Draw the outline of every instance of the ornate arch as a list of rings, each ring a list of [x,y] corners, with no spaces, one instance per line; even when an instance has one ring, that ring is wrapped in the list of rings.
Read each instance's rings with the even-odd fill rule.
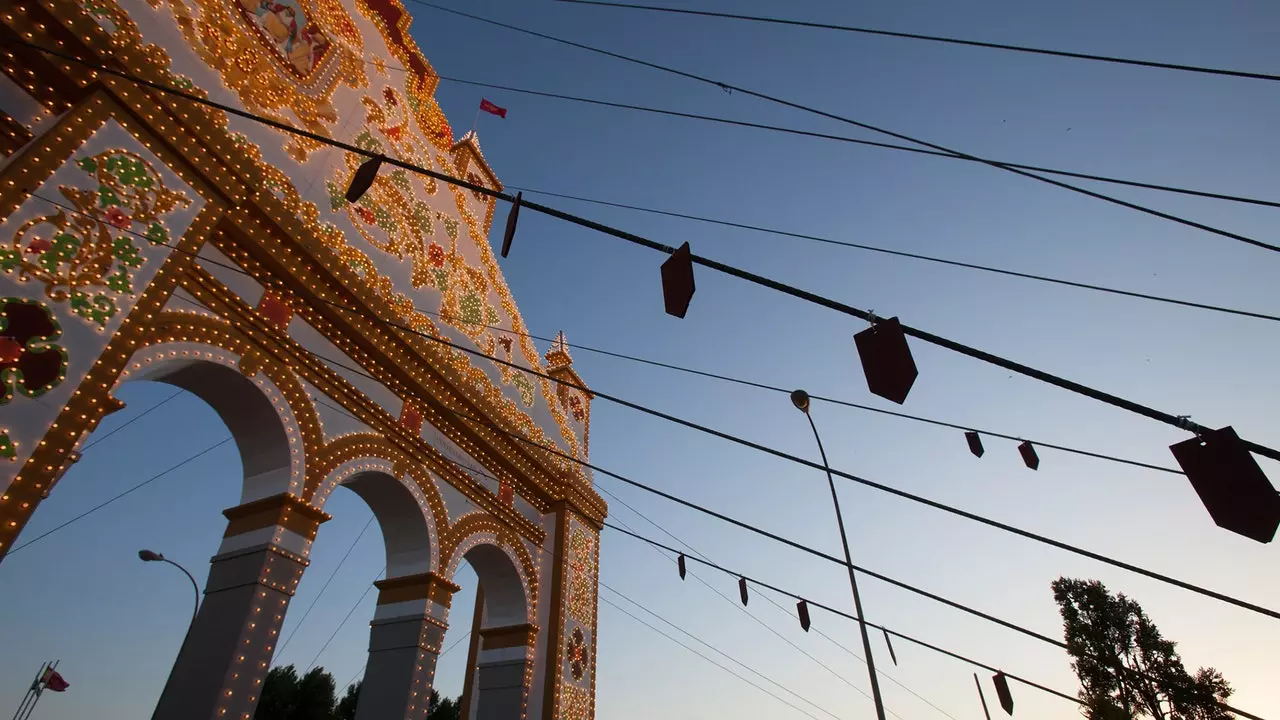
[[[156,380],[192,391],[215,409],[234,436],[246,470],[241,500],[242,504],[278,493],[301,494],[306,476],[306,458],[318,453],[322,444],[317,415],[297,377],[280,363],[268,357],[224,320],[197,313],[164,312],[153,322],[130,357],[116,382],[117,387],[132,380]],[[256,405],[255,396],[266,400],[254,416],[236,403]],[[269,406],[275,419],[269,424],[262,409]],[[259,471],[273,463],[281,467]],[[273,440],[273,427],[282,431]],[[278,472],[287,464],[287,473]]]
[[[538,595],[538,568],[522,541],[515,532],[488,513],[476,511],[465,515],[450,527],[446,534],[442,556],[448,558],[441,573],[446,578],[452,578],[456,573],[463,559],[479,546],[488,546],[505,556],[519,581],[527,616],[524,621],[534,622]],[[486,603],[495,598],[494,587],[486,588]],[[483,573],[481,567],[475,567],[483,582]]]
[[[442,542],[440,529],[448,526],[447,510],[434,480],[424,468],[383,436],[372,433],[355,433],[342,436],[329,443],[312,464],[302,498],[316,509],[322,509],[333,490],[338,486],[367,473],[382,475],[403,487],[413,498],[422,515],[428,537],[429,567],[416,569],[418,572],[437,571],[440,566]],[[395,530],[386,524],[393,521],[385,515],[378,518],[385,539]],[[377,516],[380,511],[369,498],[365,498]],[[398,574],[389,566],[388,578]]]

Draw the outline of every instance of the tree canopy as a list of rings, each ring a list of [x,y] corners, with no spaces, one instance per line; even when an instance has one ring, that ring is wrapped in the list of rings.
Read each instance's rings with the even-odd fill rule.
[[[336,696],[336,686],[332,675],[320,667],[314,668],[300,678],[294,665],[271,668],[264,683],[254,720],[354,720],[362,681],[347,686],[340,700]],[[452,698],[441,698],[437,691],[432,689],[429,702],[428,720],[460,720],[460,701]]]
[[[1065,638],[1081,688],[1079,696],[1085,706],[1084,715],[1090,720],[1136,720],[1141,717],[1162,720],[1230,720],[1233,716],[1220,705],[1230,697],[1232,690],[1220,672],[1212,668],[1200,668],[1194,676],[1186,670],[1173,642],[1164,638],[1138,603],[1122,594],[1112,595],[1100,581],[1061,578],[1052,583],[1053,593],[1063,619]]]

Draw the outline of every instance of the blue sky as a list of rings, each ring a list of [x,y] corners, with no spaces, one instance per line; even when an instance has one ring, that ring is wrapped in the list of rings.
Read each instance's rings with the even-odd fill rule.
[[[482,96],[510,110],[507,119],[481,117],[479,139],[500,179],[514,185],[681,211],[1274,313],[1274,254],[972,164],[585,106],[442,82],[437,96],[461,133]],[[513,0],[482,0],[465,7],[505,21],[677,66],[989,157],[1270,198],[1280,182],[1272,141],[1280,100],[1271,84],[893,40]],[[798,241],[557,200],[547,203],[711,256],[1192,419],[1275,446],[1280,436],[1274,364],[1280,345],[1271,323],[1153,304]],[[228,445],[7,559],[0,568],[0,706],[15,704],[43,658],[61,658],[71,691],[42,701],[39,718],[132,719],[149,715],[190,616],[191,588],[175,569],[137,561],[140,546],[162,551],[203,577],[238,492],[239,458]],[[813,410],[834,466],[1270,606],[1280,592],[1273,549],[1214,528],[1184,478],[1042,450],[1038,473],[1023,468],[1012,443],[991,439],[981,461],[969,455],[960,432],[818,403]],[[851,339],[862,323],[702,269],[687,319],[662,314],[656,253],[526,212],[505,275],[532,331],[573,341],[888,408],[866,391]],[[1238,690],[1232,704],[1266,717],[1280,715],[1271,651],[1280,640],[1277,622],[845,482],[840,485],[855,562],[1054,636],[1061,626],[1047,585],[1059,575],[1098,578],[1139,600],[1192,667],[1218,666]],[[870,3],[706,2],[689,5],[1270,72],[1280,65],[1274,34],[1280,8],[1251,2]],[[598,464],[837,554],[838,538],[823,475],[598,401],[593,412],[592,457]],[[604,535],[601,581],[825,709],[769,689],[821,719],[870,717],[864,665],[755,595],[747,611],[830,668],[830,672],[691,578],[680,584],[671,560],[617,533]],[[417,42],[442,75],[857,135],[853,128],[412,5]],[[1181,432],[920,343],[912,344],[920,374],[905,411],[1168,465]],[[600,718],[805,717],[601,603],[597,696]],[[808,426],[785,397],[577,352],[576,367],[589,385],[816,460]],[[27,526],[27,540],[226,436],[213,410],[185,394],[87,453]],[[1063,653],[867,578],[860,583],[868,618],[1066,691],[1076,687]],[[600,477],[599,485],[719,562],[836,606],[852,606],[843,572]],[[383,564],[376,525],[367,532],[278,660],[307,666],[315,658],[344,684],[362,668],[372,592],[316,657]],[[942,710],[883,680],[887,707],[902,718],[980,718],[969,666],[897,642],[898,667],[873,636],[879,667]],[[336,493],[284,629],[287,636],[371,515],[353,493]],[[1274,242],[1274,210],[1106,187],[1104,191]],[[1019,717],[1078,718],[1075,705],[1014,685]],[[121,391],[130,408],[104,422],[100,435],[173,391],[138,383]],[[814,626],[861,655],[856,626],[815,611]],[[465,643],[440,660],[439,688],[460,692]],[[463,569],[455,623],[468,626],[475,577]],[[613,518],[655,538],[663,533],[612,501]],[[734,598],[734,580],[695,568],[716,589]],[[601,598],[641,612],[603,587]]]

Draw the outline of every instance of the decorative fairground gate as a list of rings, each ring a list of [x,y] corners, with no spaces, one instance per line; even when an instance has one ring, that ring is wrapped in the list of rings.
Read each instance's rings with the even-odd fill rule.
[[[135,378],[165,382],[197,394],[218,412],[239,446],[244,487],[208,576],[203,604],[153,715],[164,720],[251,719],[283,619],[334,488],[344,484],[367,502],[381,526],[388,563],[371,626],[369,662],[357,716],[363,720],[423,718],[459,564],[466,558],[479,577],[467,674],[463,708],[468,718],[593,718],[599,533],[607,509],[580,463],[587,455],[591,395],[527,372],[528,368],[581,386],[563,340],[539,358],[487,242],[496,202],[486,195],[387,166],[354,204],[343,197],[362,157],[91,68],[108,67],[493,189],[502,188],[470,132],[458,141],[432,95],[438,78],[408,33],[409,18],[398,0],[8,0],[0,11],[0,336],[0,559],[102,418],[122,407],[112,391]],[[83,66],[30,45],[90,62]]]

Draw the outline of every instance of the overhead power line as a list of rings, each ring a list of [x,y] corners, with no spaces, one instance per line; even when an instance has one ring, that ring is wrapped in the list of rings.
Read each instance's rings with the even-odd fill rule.
[[[128,495],[185,466],[231,441],[232,437],[227,437],[211,445],[165,470],[160,472],[120,493],[24,543],[10,549],[7,555],[11,555],[55,533],[108,506]]]
[[[98,444],[123,430],[174,399],[183,392],[180,388],[168,396],[139,413],[135,415],[120,425],[100,437],[95,438],[81,450],[82,454]]]
[[[802,648],[789,638],[751,612],[745,607],[712,585],[696,573],[688,571],[692,577],[719,597],[817,664],[834,677],[871,701],[871,696],[821,660]],[[597,490],[645,521],[695,554],[710,561],[708,557],[615,494],[597,486]],[[952,720],[956,718],[900,681],[884,672],[883,668],[877,667],[877,673]],[[865,664],[865,659],[818,628],[813,628],[816,634],[824,638],[843,651]],[[792,612],[767,594],[760,595],[777,609],[790,616]],[[657,547],[649,545],[650,549],[665,559],[671,559]],[[613,521],[628,530],[632,530],[614,515]]]
[[[677,555],[682,555],[687,558],[735,578],[741,578],[752,584],[795,599],[804,601],[809,605],[856,622],[858,617],[847,612],[813,601],[793,592],[726,568],[703,558],[687,555],[680,550],[606,522],[606,527]],[[941,653],[993,672],[1003,672],[1008,677],[1030,686],[1083,705],[1078,698],[1009,673],[1002,669],[977,661],[938,647],[878,624],[866,621],[867,626],[879,629],[888,634]],[[1264,720],[1258,716],[1232,707],[1224,703],[1216,702],[1218,706],[1252,720]],[[1050,643],[1066,650],[1066,643],[1050,640]],[[1111,663],[1102,658],[1096,658],[1101,662]],[[1143,676],[1135,671],[1129,671],[1136,675]]]
[[[622,528],[613,523],[605,522],[606,527],[665,551],[680,555],[734,578],[741,578],[754,585],[792,598],[798,601],[803,600],[810,606],[819,608],[843,618],[858,622],[858,616],[809,599],[801,595],[755,578],[729,569],[704,558],[686,554],[680,550]],[[993,672],[1000,672],[998,668],[944,649],[876,623],[867,620],[866,625],[893,636]],[[1065,693],[1015,675],[1006,673],[1009,677],[1029,686],[1078,703],[1078,699]]]
[[[609,587],[603,583],[600,584],[616,594],[634,604],[647,612],[651,614],[655,617],[669,624],[674,628],[683,632],[684,632],[694,639],[703,644],[707,647],[725,657],[731,661],[739,665],[750,672],[757,675],[763,679],[773,684],[782,690],[800,699],[809,704],[820,711],[834,718],[838,718],[838,716],[823,708],[812,703],[802,696],[794,692],[782,685],[762,674],[758,672],[729,655],[724,653],[718,649],[702,640],[696,636],[688,633],[682,629],[663,618],[642,605],[636,602],[622,593]],[[487,478],[496,482],[502,482],[500,479],[490,474],[485,471],[460,462],[446,456],[442,458],[448,462],[465,471],[479,475]],[[323,405],[333,411],[344,415],[351,419],[359,421],[359,418],[357,418],[343,408],[332,404],[326,401],[316,398],[316,400],[319,404]],[[458,644],[461,640],[465,638],[465,634],[464,637],[457,640],[452,643],[448,648],[441,652],[439,657],[442,657],[446,654]],[[344,687],[351,685],[359,675],[359,674],[365,670],[363,666],[350,681]],[[847,682],[843,677],[837,674],[827,666],[823,663],[823,667],[825,667],[831,672],[838,678]],[[814,719],[814,720],[818,720],[814,716],[792,705],[792,707]],[[909,692],[918,697],[921,697],[910,689],[900,683],[897,683]],[[468,498],[464,497],[463,499],[474,507],[479,507]],[[851,684],[849,685],[860,692],[863,692],[858,688]],[[817,662],[822,663],[815,658],[810,655],[809,657]],[[277,653],[283,650],[283,644],[277,651]],[[634,513],[641,514],[633,508],[631,508]],[[196,304],[189,301],[185,301],[192,305]],[[503,522],[500,518],[498,522]],[[893,713],[897,717],[901,717],[894,713]],[[322,594],[324,590],[322,588],[321,592]],[[314,606],[314,602],[313,600],[312,606]],[[758,618],[756,622],[760,622]],[[865,692],[861,694],[865,696]],[[329,579],[332,580],[332,575]],[[745,678],[740,678],[745,681]],[[305,614],[303,619],[305,621]],[[372,523],[372,517],[370,521]],[[329,585],[326,583],[326,587]],[[802,649],[801,652],[805,652]],[[649,522],[653,523],[651,520]],[[366,525],[367,530],[368,525]],[[357,541],[359,539],[357,536]],[[755,619],[753,615],[753,619]],[[767,625],[764,627],[768,627]],[[893,682],[897,682],[896,680]],[[354,542],[353,545],[354,548]],[[344,558],[345,561],[345,555]],[[335,572],[336,575],[336,569]],[[295,629],[296,632],[296,626]]]
[[[17,44],[124,79],[293,134],[448,183],[513,203],[513,196],[395,158],[379,155],[368,150],[192,94],[45,47],[13,38],[0,38],[0,43]],[[907,325],[901,323],[900,328],[904,334],[1002,368],[1091,398],[1199,435],[1209,434],[1213,430],[1189,419],[1152,408]],[[868,311],[717,261],[688,253],[689,261],[820,306],[873,323],[879,319]],[[671,255],[676,252],[676,248],[532,201],[522,201],[531,210]],[[1251,452],[1280,461],[1280,451],[1243,439],[1242,444]],[[343,307],[331,301],[316,297],[320,301],[335,307]],[[404,326],[396,326],[409,332],[423,334]],[[439,339],[422,334],[432,340]]]
[[[1267,616],[1280,619],[1280,612],[1150,570],[1098,553],[943,503],[811,461],[792,454],[629,401],[598,389],[591,389],[446,340],[402,324],[385,320],[308,292],[308,299],[363,318],[547,380],[685,427],[814,469],[823,470],[863,485],[973,521],[1116,567]],[[712,512],[599,467],[556,448],[504,429],[487,419],[481,419],[446,407],[436,398],[414,394],[416,400],[461,418],[480,423],[493,431],[580,465],[706,512]],[[298,350],[330,364],[367,377],[368,373],[350,367],[297,345]],[[247,276],[252,276],[243,269],[201,257],[201,262],[208,262]],[[176,245],[165,245],[193,256],[197,254]],[[748,527],[719,513],[711,513],[716,517]],[[123,231],[140,236],[135,230]]]
[[[616,595],[642,611],[756,676],[832,718],[839,720],[840,716],[814,703],[803,695],[794,691],[742,662],[735,657],[717,648],[697,635],[677,625],[644,605],[612,587],[603,581],[599,581],[599,587]],[[812,714],[796,708],[813,718]],[[891,713],[896,717],[902,718],[895,713]]]
[[[679,111],[529,89],[441,75],[437,78],[442,81],[539,97],[682,118],[834,141],[969,162],[977,162],[969,158],[923,148],[775,125],[738,120],[725,117]],[[1280,202],[1244,196],[1192,189],[1089,173],[1071,171],[1000,160],[995,160],[998,164],[1031,171],[1157,191],[1266,207],[1280,208]],[[507,184],[507,188],[520,189]]]
[[[1186,307],[1279,322],[1280,315],[1231,308],[1147,293],[1132,291],[978,264],[826,237],[672,211],[651,208],[511,185],[506,188],[535,194],[618,208],[786,237],[917,260],[1065,286]]]
[[[337,627],[317,652],[304,672],[308,672],[315,667],[320,656],[349,620],[352,615],[374,587],[373,583],[377,581],[385,571],[385,566],[368,585],[360,597],[347,613]]]
[[[696,16],[837,31],[924,41],[1048,56],[1202,74],[1261,80],[1280,81],[1280,75],[1120,57],[972,40],[950,37],[826,23],[679,8],[609,2],[601,2],[597,0],[556,0],[566,3]]]
[[[502,28],[602,55],[717,87],[728,92],[736,92],[772,103],[836,121],[999,169],[1139,212],[1268,250],[1280,252],[1280,246],[1272,244],[1108,195],[1039,175],[999,162],[955,150],[945,146],[807,105],[686,71],[509,24],[422,0],[409,0],[413,3]]]
[[[809,399],[837,405],[963,431],[973,431],[988,436],[1019,442],[1030,442],[1038,447],[1048,448],[1092,458],[1179,475],[1185,475],[1182,470],[1063,445],[1011,434],[885,409],[826,396],[811,394]],[[600,355],[740,385],[789,395],[793,390],[776,385],[739,378],[577,343],[564,342],[571,349]],[[555,338],[524,332],[517,332],[500,326],[468,321],[437,311],[418,309],[423,313],[448,321],[472,325],[518,337],[524,337],[550,343],[558,342]]]
[[[298,630],[304,623],[320,599],[324,594],[341,568],[350,556],[354,549],[373,523],[375,516],[371,516],[360,532],[351,543],[346,551],[306,610],[285,639],[275,650],[274,656],[278,662],[284,650]]]
[[[618,605],[606,597],[598,597],[600,601],[610,606],[656,633],[677,644],[711,664],[730,674],[796,711],[812,719],[817,720],[816,716],[792,703],[752,680],[738,673],[691,646],[685,643]]]
[[[839,564],[845,564],[840,559],[812,549],[763,530],[732,519],[683,500],[674,497],[650,487],[622,477],[605,470],[588,465],[593,469],[621,480],[641,489],[663,496],[685,505],[728,521],[733,524],[740,526],[807,552]],[[233,438],[227,437],[214,445],[187,458],[181,462],[103,503],[85,512],[73,519],[14,549],[16,551],[53,533],[105,507],[120,498],[180,468],[206,454],[214,449],[231,441]],[[867,575],[880,579],[921,594],[954,607],[959,608],[983,618],[1020,631],[1044,642],[1062,647],[1065,645],[1048,637],[998,619],[976,610],[967,607],[913,587],[874,572],[855,566],[855,568]],[[866,624],[888,633],[922,646],[989,670],[995,672],[999,671],[994,667],[983,664],[955,653],[873,623]],[[721,571],[744,578],[757,585],[784,594],[789,595],[799,600],[804,598],[766,583],[726,569],[704,558],[695,557],[694,560]],[[370,585],[349,611],[313,659],[307,670],[315,666],[315,662],[350,618],[354,611],[367,595],[372,586]],[[680,555],[681,551],[611,523],[606,522],[605,526],[641,540],[655,547],[661,548]],[[304,351],[324,362],[335,365],[351,372],[362,375],[368,378],[373,377],[358,369],[350,367],[338,362],[302,348]],[[1006,673],[1008,677],[1033,687],[1074,700],[1074,698],[1020,677]],[[809,604],[850,619],[857,620],[855,616],[819,603],[806,600]],[[500,481],[491,475],[446,457],[444,459],[464,469],[484,475],[496,481]],[[1257,716],[1223,705],[1233,712],[1255,720],[1263,720]],[[633,512],[643,517],[649,522],[665,532],[674,539],[680,540],[631,507]],[[350,417],[354,417],[344,409],[338,408],[328,403],[321,403]],[[446,411],[475,420],[469,416],[458,413],[447,408],[441,408]],[[921,697],[901,683],[889,678],[906,689],[914,695]],[[370,523],[367,523],[361,535],[368,529]],[[452,644],[449,649],[456,645],[460,640]],[[386,571],[384,567],[379,576]],[[283,646],[276,651],[279,652],[283,650]],[[352,681],[347,683],[348,686],[354,681],[354,676]],[[465,499],[474,506],[469,499]],[[325,591],[322,587],[321,594]],[[307,618],[304,614],[303,621]],[[695,555],[701,555],[695,551]],[[349,549],[347,555],[351,554]],[[360,540],[359,535],[356,540]]]

